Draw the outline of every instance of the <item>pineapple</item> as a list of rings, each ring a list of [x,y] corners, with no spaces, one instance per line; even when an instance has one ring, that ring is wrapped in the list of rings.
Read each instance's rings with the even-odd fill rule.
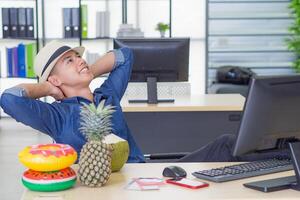
[[[111,118],[114,111],[114,107],[110,105],[104,106],[105,101],[103,99],[97,107],[93,104],[88,105],[86,104],[83,105],[80,114],[81,119],[80,128],[81,133],[87,138],[87,142],[82,148],[80,154],[79,161],[79,165],[78,176],[81,183],[87,186],[94,187],[99,187],[105,184],[108,180],[111,174],[111,158],[113,149],[112,145],[104,143],[104,137],[112,132],[112,127]]]

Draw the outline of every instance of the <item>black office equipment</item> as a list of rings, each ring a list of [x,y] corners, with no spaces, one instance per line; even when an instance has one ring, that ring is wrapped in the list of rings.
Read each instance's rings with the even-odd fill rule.
[[[296,182],[290,185],[290,188],[300,191],[300,142],[295,142],[297,143],[290,143],[289,146],[291,151],[293,164],[295,173],[296,181]]]
[[[227,166],[213,169],[197,171],[192,173],[196,178],[208,180],[215,182],[222,182],[235,180],[256,176],[268,174],[278,172],[290,170],[294,169],[291,163],[291,160],[287,159],[271,159],[269,160],[256,161],[240,164]]]
[[[183,178],[187,176],[187,175],[186,171],[182,168],[178,166],[167,166],[169,167],[165,167],[162,174],[163,174],[164,177],[179,178]]]
[[[114,48],[128,47],[132,49],[134,54],[134,60],[131,78],[130,81],[133,82],[147,82],[147,86],[148,100],[131,100],[128,102],[135,102],[150,103],[154,104],[160,102],[175,102],[171,99],[164,99],[157,100],[157,82],[167,82],[184,81],[188,81],[189,53],[189,38],[175,38],[153,39],[124,39],[118,38],[114,40]]]
[[[13,38],[17,38],[18,36],[18,8],[10,8],[10,35]]]
[[[245,104],[237,139],[234,150],[233,155],[238,156],[253,152],[257,153],[274,149],[280,150],[287,149],[289,141],[296,141],[300,136],[300,125],[299,121],[300,111],[300,75],[292,75],[288,76],[284,76],[254,77],[251,81],[247,100]],[[272,166],[276,166],[275,171],[293,170],[291,160],[287,157],[282,163],[276,159],[272,160],[269,160],[266,166],[259,164],[258,166],[256,161],[246,164],[252,166],[253,165],[258,168],[253,175],[252,170],[251,166],[251,173],[243,170],[242,172],[232,174],[228,173],[226,180],[231,180],[270,173],[274,170]],[[203,178],[211,179],[210,170],[207,175],[195,172],[193,175]],[[233,166],[227,166],[226,169],[231,168]],[[225,172],[216,172],[222,174]],[[261,165],[261,170],[259,169]]]
[[[285,189],[289,189],[291,184],[294,184],[296,181],[296,177],[294,176],[289,176],[287,177],[279,178],[266,180],[262,181],[258,181],[249,183],[242,184],[246,187],[264,192],[271,192]]]
[[[71,38],[72,36],[72,27],[71,29],[72,23],[72,8],[63,8],[63,19],[64,33],[64,37],[67,38]]]
[[[72,33],[72,37],[79,37],[79,21],[80,23],[79,16],[79,8],[71,8],[72,10],[71,9],[72,13],[72,27],[71,25]]]
[[[27,37],[26,36],[26,8],[18,8],[18,37],[23,38]]]
[[[222,66],[218,67],[217,72],[217,82],[222,83],[226,83],[242,85],[248,85],[249,82],[252,76],[256,74],[251,70],[251,69],[243,67],[227,65],[228,66]]]
[[[7,8],[2,8],[2,26],[3,38],[7,38],[10,37],[10,19],[9,21],[10,16],[9,11],[11,9]]]
[[[292,189],[300,191],[300,163],[300,142],[295,142],[297,143],[289,143],[289,147],[291,151],[293,167],[295,172],[295,176],[291,176],[267,180],[254,182],[246,183],[243,185],[246,187],[264,192],[269,192],[286,189]]]
[[[299,121],[300,113],[300,75],[289,75],[291,76],[263,77],[257,77],[252,79],[249,90],[248,97],[245,104],[239,129],[237,139],[233,153],[234,156],[238,156],[249,153],[262,151],[270,149],[288,149],[288,142],[300,136],[300,125]]]
[[[34,38],[34,17],[33,8],[26,8],[26,37],[29,38]]]

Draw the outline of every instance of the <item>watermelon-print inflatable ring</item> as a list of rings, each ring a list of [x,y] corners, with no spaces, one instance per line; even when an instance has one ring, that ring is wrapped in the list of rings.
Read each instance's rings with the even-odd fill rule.
[[[66,168],[73,164],[76,160],[77,158],[77,154],[75,150],[69,145],[65,144],[59,144],[55,143],[57,144],[41,144],[29,146],[23,149],[19,154],[19,158],[20,162],[26,166],[28,168],[37,171],[54,171]]]
[[[42,191],[47,192],[54,191],[58,191],[67,189],[73,186],[76,182],[76,175],[73,169],[69,167],[64,169],[56,171],[50,172],[43,172],[35,171],[30,169],[25,171],[22,178],[22,183],[23,181],[24,186],[31,190],[36,191]]]

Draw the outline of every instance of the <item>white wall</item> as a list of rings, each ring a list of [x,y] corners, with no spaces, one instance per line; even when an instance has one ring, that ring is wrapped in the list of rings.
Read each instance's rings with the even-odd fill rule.
[[[172,27],[173,37],[191,37],[190,52],[189,81],[191,85],[191,94],[202,94],[205,90],[205,0],[173,0]],[[159,37],[158,31],[155,31],[155,25],[161,21],[168,23],[169,19],[169,0],[128,0],[128,22],[140,27],[147,37]],[[107,0],[105,1],[82,1],[82,4],[88,4],[88,37],[95,37],[95,15],[96,11],[102,11],[107,9],[111,12],[110,19],[110,31],[111,37],[115,37],[120,24],[122,21],[122,13],[121,0]],[[45,35],[49,38],[61,38],[63,34],[62,11],[62,7],[78,7],[78,0],[70,0],[66,1],[60,0],[44,0],[45,4]],[[94,40],[90,41],[83,41],[83,45],[90,51],[102,54],[112,48],[112,42],[108,40]],[[6,75],[5,46],[17,45],[18,41],[7,41],[5,40],[0,43],[2,76]],[[0,7],[31,7],[35,6],[34,1],[28,1],[0,1]],[[78,45],[78,40],[63,40],[69,45],[74,46]],[[39,31],[40,38],[42,32],[40,24]],[[5,81],[1,81],[1,85],[5,85]]]
[[[206,14],[205,7],[205,0],[172,0],[172,37],[191,37],[190,52],[189,79],[191,86],[191,94],[203,94],[205,91],[205,18]],[[155,25],[159,22],[169,23],[169,0],[129,0],[128,7],[128,23],[130,23],[137,27],[141,28],[146,37],[159,37],[159,32],[155,30]]]

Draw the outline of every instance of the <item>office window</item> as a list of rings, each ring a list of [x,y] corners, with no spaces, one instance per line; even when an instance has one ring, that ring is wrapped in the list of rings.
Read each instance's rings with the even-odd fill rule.
[[[206,13],[205,8],[206,3],[205,0],[188,0],[184,1],[180,0],[172,0],[172,37],[191,37],[190,52],[189,81],[191,84],[191,94],[203,94],[205,91],[205,22]],[[128,23],[140,28],[144,33],[145,37],[160,37],[159,32],[155,30],[155,25],[159,22],[169,23],[170,13],[170,0],[128,0]],[[169,37],[169,32],[166,32],[166,37]]]

